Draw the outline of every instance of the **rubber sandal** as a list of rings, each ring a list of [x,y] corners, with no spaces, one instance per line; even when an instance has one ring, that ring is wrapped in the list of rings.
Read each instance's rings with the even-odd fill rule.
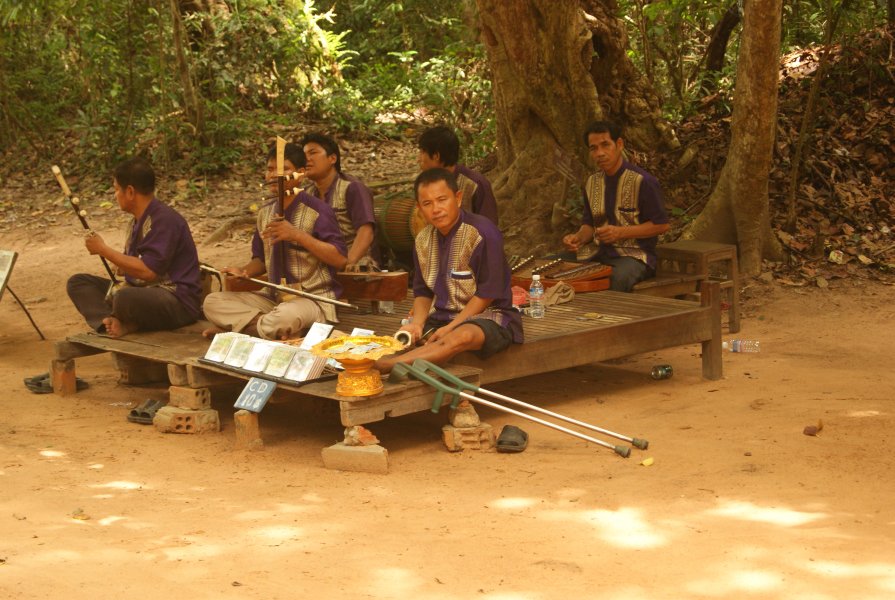
[[[41,394],[48,394],[54,392],[52,382],[48,374],[45,376],[37,376],[25,379],[25,385],[32,393]],[[76,391],[81,391],[86,389],[90,386],[88,383],[80,378],[76,378]]]
[[[528,442],[528,433],[513,425],[505,425],[501,431],[496,443],[497,452],[512,453],[517,453],[525,450]]]
[[[39,385],[42,381],[50,379],[50,374],[48,373],[44,373],[30,377],[26,377],[23,381],[26,386],[33,385]]]
[[[142,424],[152,424],[155,415],[159,408],[167,404],[161,400],[146,399],[143,403],[131,410],[126,418],[130,422]]]

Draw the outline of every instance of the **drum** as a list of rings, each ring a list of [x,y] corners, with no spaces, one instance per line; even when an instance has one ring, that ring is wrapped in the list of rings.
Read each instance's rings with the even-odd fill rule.
[[[425,221],[418,212],[416,202],[406,190],[401,190],[374,198],[374,215],[376,222],[378,244],[398,252],[411,252],[416,234],[426,225]]]
[[[588,292],[605,290],[609,288],[609,277],[612,271],[611,267],[595,262],[581,263],[569,262],[559,259],[553,260],[528,258],[515,261],[510,265],[512,273],[511,278],[512,285],[528,289],[531,284],[531,276],[536,273],[540,274],[542,283],[546,289],[562,282],[569,283],[576,292]]]

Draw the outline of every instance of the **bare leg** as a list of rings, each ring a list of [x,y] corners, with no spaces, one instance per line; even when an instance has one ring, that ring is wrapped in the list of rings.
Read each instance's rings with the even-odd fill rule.
[[[121,337],[129,333],[136,331],[137,329],[136,325],[122,322],[117,317],[111,316],[103,319],[103,323],[109,336],[112,337]]]
[[[229,330],[215,326],[207,328],[202,331],[202,335],[206,338],[213,338],[216,334],[221,333],[227,332]]]
[[[375,362],[374,367],[382,373],[390,372],[394,365],[399,362],[410,363],[418,359],[423,359],[438,365],[443,364],[461,352],[481,349],[485,341],[484,331],[476,325],[470,324],[465,324],[458,327],[443,337],[400,355],[384,357]]]

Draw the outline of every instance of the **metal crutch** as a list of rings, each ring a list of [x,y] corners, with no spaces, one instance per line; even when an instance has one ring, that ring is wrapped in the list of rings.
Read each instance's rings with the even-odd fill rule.
[[[444,394],[456,396],[456,400],[451,405],[455,407],[460,397],[501,411],[506,412],[612,450],[621,456],[627,458],[630,454],[630,448],[626,446],[614,446],[606,442],[516,410],[464,392],[463,388],[474,392],[491,393],[463,380],[425,360],[420,359],[409,365],[405,363],[399,363],[394,367],[392,372],[398,376],[408,374],[436,389],[432,411],[437,413],[443,403]],[[514,403],[525,407],[583,427],[603,432],[607,431],[591,425],[550,412],[517,400],[509,399]],[[432,371],[458,387],[451,388],[447,382],[441,381],[428,374],[427,371]],[[643,440],[639,440],[645,447],[647,443]]]

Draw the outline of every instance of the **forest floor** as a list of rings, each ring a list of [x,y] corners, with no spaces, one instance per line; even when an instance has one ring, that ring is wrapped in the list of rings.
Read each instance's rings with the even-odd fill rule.
[[[725,354],[723,380],[703,380],[697,344],[498,384],[491,389],[652,443],[629,459],[506,414],[482,409],[481,417],[496,428],[510,422],[528,430],[531,442],[524,453],[446,452],[439,438],[446,416],[426,413],[391,419],[370,426],[390,452],[389,475],[332,472],[323,468],[319,450],[342,439],[338,415],[311,413],[297,400],[273,403],[263,412],[264,450],[253,452],[234,451],[233,392],[212,398],[224,424],[221,433],[177,436],[125,421],[128,411],[147,397],[165,398],[165,387],[124,387],[108,354],[77,360],[77,372],[91,387],[71,397],[31,394],[21,379],[47,370],[55,342],[86,328],[64,293],[65,279],[74,272],[100,272],[100,264],[83,249],[82,231],[68,208],[23,188],[21,196],[6,186],[3,200],[19,204],[0,221],[0,247],[20,253],[10,283],[49,340],[42,342],[8,292],[0,303],[0,365],[0,525],[0,597],[85,599],[115,595],[136,598],[394,598],[522,600],[575,597],[616,599],[711,598],[889,599],[895,595],[895,458],[888,452],[894,426],[892,350],[895,345],[895,287],[857,274],[830,280],[827,286],[784,284],[772,277],[744,280],[743,338],[761,340],[761,354]],[[201,243],[231,214],[241,214],[252,179],[217,184],[207,203],[180,203]],[[200,258],[215,265],[238,264],[247,258],[248,231],[236,230],[216,244],[200,245]],[[113,245],[123,243],[124,215],[91,199],[91,223]],[[648,377],[651,366],[673,364],[675,376],[661,382]],[[412,152],[387,145],[375,152],[412,161]],[[171,182],[160,197],[177,199],[178,182]],[[816,437],[803,435],[804,426],[824,424]]]

